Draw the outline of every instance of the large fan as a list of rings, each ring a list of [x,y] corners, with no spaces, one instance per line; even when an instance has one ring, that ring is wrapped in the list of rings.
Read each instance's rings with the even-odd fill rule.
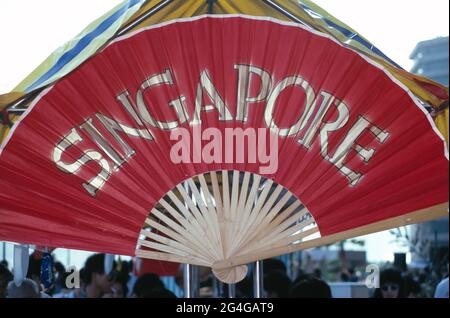
[[[3,144],[0,160],[0,239],[19,242],[122,254],[212,267],[216,276],[227,283],[241,280],[247,271],[245,264],[256,260],[448,214],[448,160],[444,142],[426,111],[406,88],[378,65],[327,36],[299,25],[266,18],[229,16],[204,16],[173,21],[144,29],[119,38],[70,74],[40,94]]]

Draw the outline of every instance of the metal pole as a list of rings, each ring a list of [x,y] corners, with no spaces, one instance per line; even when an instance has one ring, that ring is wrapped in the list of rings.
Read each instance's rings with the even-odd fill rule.
[[[254,298],[262,298],[263,296],[263,288],[264,290],[263,283],[263,265],[262,261],[258,261],[254,263],[253,278],[253,288]]]
[[[223,296],[223,283],[220,281],[213,275],[212,279],[213,285],[213,297],[216,298],[222,298]]]
[[[2,257],[2,260],[6,260],[6,242],[3,242],[2,246],[3,245]]]
[[[183,273],[183,281],[184,297],[187,298],[192,298],[191,287],[191,265],[189,264],[184,264]]]
[[[193,265],[189,264],[184,264],[183,273],[184,273],[183,278],[184,297],[187,298],[192,298],[193,296],[192,290],[193,292],[192,279]],[[188,195],[190,195],[189,185],[188,182],[184,182],[184,184],[183,185]],[[185,203],[186,208],[187,207],[187,203]]]
[[[191,265],[192,272],[191,277],[192,277],[191,290],[191,294],[193,298],[195,298],[199,297],[199,269],[197,266],[193,265]]]
[[[228,287],[228,298],[236,298],[236,288],[235,284],[229,284]]]
[[[254,298],[262,298],[263,284],[263,274],[262,269],[263,271],[263,266],[262,261],[258,261],[254,263],[253,274],[253,290]],[[259,197],[259,192],[257,192],[256,195],[254,204],[256,205]],[[257,190],[262,191],[263,187],[261,187]],[[266,182],[262,185],[266,186]]]

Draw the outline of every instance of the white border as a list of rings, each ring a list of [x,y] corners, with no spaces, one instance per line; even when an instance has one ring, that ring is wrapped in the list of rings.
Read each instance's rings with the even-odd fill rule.
[[[411,99],[416,105],[425,115],[432,128],[435,133],[441,140],[444,146],[444,155],[448,161],[449,159],[449,152],[444,138],[436,126],[433,119],[426,109],[418,101],[412,92],[381,65],[364,55],[341,43],[329,35],[312,29],[297,23],[291,22],[283,21],[270,17],[262,17],[239,14],[216,14],[212,15],[208,14],[193,17],[176,19],[149,26],[129,33],[117,38],[112,41],[104,48],[100,52],[104,51],[110,46],[117,42],[122,41],[142,32],[163,27],[171,24],[191,22],[207,18],[219,19],[230,18],[239,18],[262,21],[266,21],[285,26],[290,26],[300,28],[322,37],[326,38],[334,42],[343,48],[349,50],[363,58],[365,61],[381,70],[396,84],[402,89],[407,92]],[[39,101],[55,86],[56,83],[46,89],[37,96],[25,112],[14,125],[6,138],[0,147],[0,156],[7,145],[13,134],[21,122],[32,110]]]

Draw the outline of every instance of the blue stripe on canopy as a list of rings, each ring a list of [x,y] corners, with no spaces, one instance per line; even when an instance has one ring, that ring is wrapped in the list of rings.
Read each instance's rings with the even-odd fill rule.
[[[96,38],[104,32],[122,16],[126,11],[140,2],[140,0],[129,0],[127,4],[126,4],[113,14],[103,21],[93,30],[80,39],[76,45],[71,49],[62,55],[55,64],[45,73],[31,85],[27,88],[27,92],[28,92],[36,88],[56,74],[59,71],[67,64],[71,61],[81,52]]]

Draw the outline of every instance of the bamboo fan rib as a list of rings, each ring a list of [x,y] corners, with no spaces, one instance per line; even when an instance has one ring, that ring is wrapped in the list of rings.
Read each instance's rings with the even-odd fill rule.
[[[282,186],[254,173],[234,171],[215,171],[195,176],[178,185],[164,196],[152,210],[145,222],[138,243],[136,253],[138,257],[186,263],[203,266],[212,267],[214,263],[237,257],[266,251],[274,248],[285,247],[303,242],[319,232],[314,220],[306,208],[295,196]],[[243,279],[247,273],[247,265],[242,265],[234,267],[212,271],[223,282],[234,283]]]

